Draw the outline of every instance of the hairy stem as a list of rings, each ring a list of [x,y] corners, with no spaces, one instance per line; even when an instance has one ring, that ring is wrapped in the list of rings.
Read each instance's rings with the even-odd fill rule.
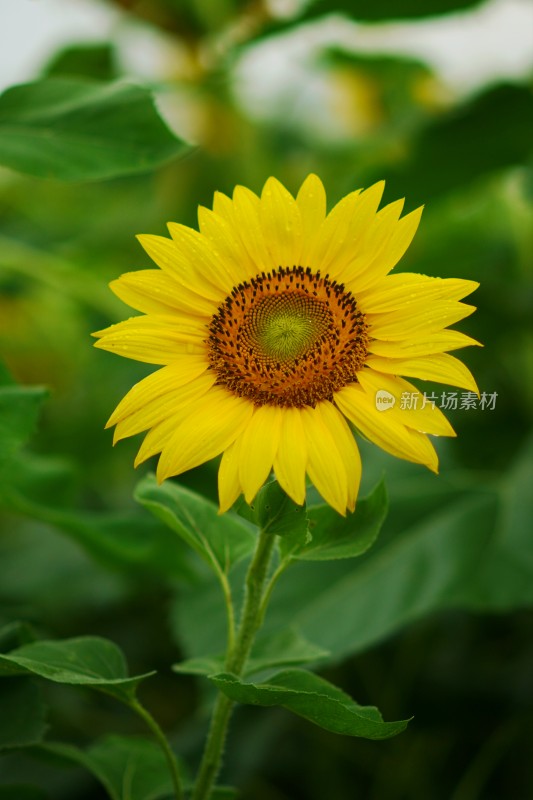
[[[239,678],[242,674],[256,634],[262,622],[264,613],[263,602],[263,592],[275,539],[272,535],[261,530],[255,552],[246,575],[245,588],[245,595],[239,628],[234,647],[228,647],[225,669]],[[220,769],[228,725],[234,703],[222,693],[219,693],[214,709],[205,749],[191,800],[209,800],[214,783]]]

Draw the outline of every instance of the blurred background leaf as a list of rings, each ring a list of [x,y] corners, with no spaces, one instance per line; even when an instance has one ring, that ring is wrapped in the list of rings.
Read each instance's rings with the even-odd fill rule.
[[[416,718],[402,735],[385,742],[343,740],[280,709],[242,707],[236,715],[222,781],[242,786],[243,800],[345,800],[484,800],[533,796],[533,770],[528,745],[533,703],[531,483],[532,479],[533,335],[531,331],[533,228],[531,149],[533,60],[526,35],[532,24],[527,3],[443,1],[272,3],[243,0],[166,0],[72,4],[60,1],[42,17],[40,4],[12,4],[3,52],[28,58],[25,73],[6,64],[2,105],[15,93],[20,114],[36,113],[36,87],[90,87],[97,102],[83,108],[94,135],[110,109],[113,158],[94,149],[78,161],[76,176],[60,147],[53,169],[79,183],[44,180],[7,169],[0,171],[0,350],[16,381],[3,387],[3,415],[2,532],[0,538],[0,623],[27,619],[39,638],[106,637],[126,651],[133,675],[159,670],[138,692],[191,765],[202,747],[211,695],[193,676],[171,674],[169,664],[222,652],[224,629],[219,587],[176,534],[132,500],[133,489],[154,465],[131,469],[138,439],[112,448],[105,421],[124,392],[151,369],[92,349],[88,334],[131,313],[105,287],[119,273],[151,265],[133,238],[138,232],[164,234],[167,219],[196,226],[196,208],[240,182],[257,191],[273,173],[294,193],[310,170],[322,176],[330,205],[356,187],[385,177],[387,201],[405,196],[407,209],[426,203],[420,231],[398,269],[478,280],[477,311],[461,328],[485,344],[463,355],[483,391],[498,394],[495,409],[450,412],[458,439],[436,442],[442,468],[437,478],[363,443],[363,497],[385,476],[390,508],[374,546],[358,559],[293,564],[277,585],[264,636],[283,642],[286,615],[330,680],[363,704],[378,703],[386,719]],[[106,696],[42,681],[52,735],[85,753],[111,730],[123,738],[144,733],[139,721]],[[106,795],[84,769],[59,770],[43,760],[8,749],[0,760],[0,797],[63,800],[99,800]],[[179,484],[216,502],[216,462],[184,475]],[[132,160],[121,143],[125,137],[139,137],[154,129],[157,145]],[[41,138],[30,156],[44,174]],[[242,583],[243,562],[230,573],[235,589]],[[18,14],[24,25],[12,35]]]
[[[74,181],[103,179],[131,173],[148,171],[189,150],[186,144],[174,137],[156,113],[149,93],[140,87],[123,83],[102,84],[70,77],[53,77],[45,80],[10,88],[0,98],[0,164],[38,177]]]

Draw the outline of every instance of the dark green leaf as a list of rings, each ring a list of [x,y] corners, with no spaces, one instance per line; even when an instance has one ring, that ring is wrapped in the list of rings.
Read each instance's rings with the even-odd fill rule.
[[[51,800],[50,796],[42,790],[36,787],[17,784],[11,785],[0,785],[0,800]]]
[[[305,538],[308,533],[308,523],[305,505],[301,506],[292,501],[282,489],[277,481],[273,480],[263,486],[258,493],[251,507],[254,522],[261,528],[270,533],[283,537],[289,534],[299,535]]]
[[[292,666],[313,662],[324,658],[329,653],[304,639],[296,630],[290,628],[284,631],[273,633],[259,638],[255,643],[245,669],[245,675],[250,675],[273,667]],[[224,654],[189,659],[173,666],[175,672],[186,674],[209,675],[220,672],[224,669]]]
[[[95,80],[109,81],[117,77],[117,69],[113,45],[105,43],[71,45],[65,48],[56,54],[42,72],[45,77],[58,76],[72,76],[83,77]]]
[[[35,430],[41,406],[47,394],[45,389],[38,387],[27,387],[12,385],[5,385],[0,387],[0,470],[4,468],[9,460],[15,453],[30,437]]]
[[[224,673],[210,677],[220,690],[233,700],[242,703],[265,706],[282,706],[327,730],[340,734],[375,739],[386,739],[399,733],[407,727],[408,720],[385,723],[376,707],[360,706],[341,690],[314,674],[303,670],[292,669],[277,673],[270,678],[267,683],[257,684],[243,682],[235,676],[228,673]]]
[[[280,542],[280,551],[282,556],[301,560],[320,561],[360,556],[370,548],[376,539],[387,514],[387,497],[385,484],[383,480],[370,495],[357,501],[355,512],[342,517],[326,504],[308,508],[310,539],[297,533],[286,536]]]
[[[345,572],[340,561],[337,570],[325,570],[329,565],[317,565],[316,570],[311,570],[312,564],[292,567],[292,582],[284,581],[273,598],[271,623],[288,614],[287,608],[292,608],[294,621],[310,639],[327,648],[341,657],[360,650],[392,633],[411,621],[436,610],[453,604],[460,588],[470,581],[490,540],[492,522],[495,510],[493,500],[490,496],[470,498],[428,518],[385,547],[361,560],[354,569]]]
[[[533,437],[529,438],[515,463],[505,476],[500,489],[500,502],[499,513],[495,516],[492,542],[480,562],[479,567],[472,579],[463,589],[462,598],[465,605],[478,609],[493,609],[497,611],[504,611],[533,605],[533,538],[531,534],[531,524],[533,517]]]
[[[0,749],[30,746],[41,741],[46,731],[46,709],[41,698],[39,688],[31,679],[24,677],[10,677],[0,681]]]
[[[219,515],[216,505],[202,496],[176,483],[168,481],[159,486],[154,476],[147,476],[137,486],[134,498],[174,531],[195,550],[202,559],[211,566],[216,565],[222,572],[228,572],[233,565],[251,553],[255,547],[256,534],[251,525],[231,514]]]
[[[56,527],[84,548],[96,561],[114,569],[140,572],[146,575],[150,573],[172,577],[190,578],[195,572],[186,548],[181,546],[167,528],[156,520],[142,513],[99,513],[90,511],[59,508],[38,502],[33,502],[28,492],[23,494],[11,488],[5,492],[1,502],[5,507]],[[35,493],[39,493],[41,486],[35,485],[30,488]]]
[[[0,656],[0,675],[11,675],[30,674],[37,675],[57,683],[91,687],[102,691],[128,704],[134,696],[138,685],[142,680],[154,674],[153,672],[133,677],[128,677],[126,664],[123,654],[115,644],[103,638],[88,636],[59,641],[41,641],[28,644]]]
[[[530,87],[509,84],[492,87],[424,127],[409,146],[410,158],[396,169],[392,165],[387,171],[387,196],[396,198],[408,192],[411,203],[424,203],[434,196],[457,189],[489,172],[522,163],[528,159],[533,150],[532,138],[529,133],[533,127],[533,98]]]
[[[156,112],[150,93],[145,88],[125,83],[101,84],[73,78],[51,78],[10,88],[0,98],[0,164],[39,177],[72,181],[95,180],[152,170],[168,161],[189,151],[189,146],[174,136]]]
[[[451,13],[479,5],[484,0],[374,0],[370,3],[363,0],[318,0],[310,0],[304,13],[304,19],[309,19],[329,13],[341,12],[355,19],[363,21],[375,21],[425,17]]]
[[[165,757],[156,742],[143,736],[129,736],[107,735],[85,750],[66,744],[53,742],[44,744],[39,747],[38,752],[51,757],[55,761],[71,763],[84,767],[104,786],[111,800],[162,800],[170,800],[174,797],[173,786]],[[231,787],[220,786],[213,789],[212,800],[233,800],[237,795]],[[192,785],[185,782],[184,788],[189,789]],[[125,786],[129,788],[125,795]]]
[[[0,628],[0,653],[8,652],[22,645],[35,641],[35,635],[31,627],[28,623],[20,621],[14,621]]]
[[[127,797],[131,800],[161,800],[172,795],[172,783],[165,757],[160,748],[153,740],[140,736],[122,736],[110,735],[101,739],[85,751],[70,745],[57,743],[48,743],[41,748],[44,752],[84,767],[96,777],[105,788],[112,800],[125,800],[124,787],[128,786]]]

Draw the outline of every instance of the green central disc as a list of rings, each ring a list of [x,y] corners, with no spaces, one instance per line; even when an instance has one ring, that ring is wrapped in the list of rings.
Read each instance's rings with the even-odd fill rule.
[[[327,330],[330,318],[327,308],[323,302],[302,294],[292,292],[267,296],[254,307],[249,329],[250,338],[266,359],[283,362],[292,361],[306,354]]]

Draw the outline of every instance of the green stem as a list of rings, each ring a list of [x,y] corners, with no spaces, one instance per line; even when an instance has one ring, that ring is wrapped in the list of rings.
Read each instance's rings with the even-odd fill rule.
[[[179,773],[178,765],[174,754],[164,733],[156,721],[148,711],[141,704],[135,697],[130,703],[130,707],[141,717],[152,732],[163,752],[167,761],[171,775],[173,784],[175,800],[184,800],[184,794]]]
[[[238,634],[233,648],[228,647],[226,662],[226,671],[241,677],[256,634],[261,624],[263,616],[263,590],[275,541],[274,535],[261,530],[255,552],[247,573],[245,583],[245,596]],[[228,725],[234,703],[226,695],[219,693],[214,709],[207,741],[191,800],[209,800],[213,786],[220,768]]]

